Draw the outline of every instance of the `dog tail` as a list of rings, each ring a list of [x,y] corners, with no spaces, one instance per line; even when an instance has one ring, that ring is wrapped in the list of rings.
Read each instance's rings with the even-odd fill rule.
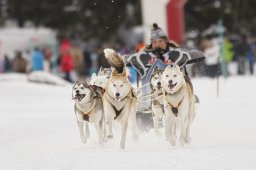
[[[125,62],[123,58],[118,54],[117,53],[115,50],[107,48],[108,49],[104,49],[104,53],[107,60],[109,64],[115,68],[118,73],[123,73],[125,65]]]

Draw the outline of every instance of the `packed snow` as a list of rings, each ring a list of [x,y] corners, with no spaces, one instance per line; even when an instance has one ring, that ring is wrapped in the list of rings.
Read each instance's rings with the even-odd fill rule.
[[[185,147],[178,146],[174,147],[164,140],[163,128],[161,129],[162,137],[157,137],[152,130],[145,132],[139,131],[139,142],[134,142],[131,137],[131,133],[130,128],[127,135],[126,150],[119,150],[119,126],[115,125],[114,138],[106,143],[104,147],[97,145],[97,140],[94,127],[90,125],[91,137],[87,144],[81,144],[77,124],[74,113],[73,108],[74,103],[71,98],[71,92],[72,84],[65,83],[50,76],[49,79],[51,83],[42,83],[45,78],[42,78],[37,81],[28,81],[29,76],[20,74],[1,74],[0,80],[0,170],[103,170],[143,170],[166,170],[188,169],[195,170],[204,169],[211,170],[222,169],[239,170],[243,169],[250,170],[256,170],[256,110],[255,112],[256,101],[255,84],[256,80],[256,76],[235,76],[225,79],[219,78],[219,87],[216,79],[204,78],[193,78],[192,80],[196,94],[200,97],[200,106],[199,111],[191,128],[191,133],[192,141],[190,145]],[[43,77],[48,77],[44,73]]]

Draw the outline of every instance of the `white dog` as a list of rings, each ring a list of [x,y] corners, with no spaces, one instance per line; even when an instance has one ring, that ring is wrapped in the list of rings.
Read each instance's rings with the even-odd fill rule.
[[[95,74],[97,73],[93,73],[90,80],[90,85],[96,86],[101,88],[105,89],[106,86],[112,71],[112,69],[110,68],[103,68],[101,67],[97,75]]]
[[[103,109],[102,97],[100,93],[96,91],[90,86],[86,83],[80,83],[76,82],[73,87],[72,90],[72,98],[73,98],[75,102],[74,109],[76,116],[77,121],[79,128],[81,140],[85,144],[90,135],[88,124],[90,122],[94,124],[97,132],[98,138],[98,142],[99,144],[103,144],[105,136],[105,121]]]
[[[164,112],[163,95],[161,80],[161,76],[163,71],[161,70],[154,70],[153,74],[152,75],[151,79],[152,97],[152,104],[151,104],[153,115],[153,119],[155,134],[158,136],[160,136],[159,127],[159,123],[162,118],[163,118]]]
[[[162,84],[164,91],[164,99],[165,121],[165,132],[166,140],[170,142],[172,145],[176,145],[176,144],[179,139],[180,146],[184,146],[185,144],[190,142],[190,127],[196,113],[195,106],[196,98],[193,92],[193,88],[191,83],[188,77],[184,77],[178,65],[168,65],[162,75]]]
[[[112,128],[112,124],[114,120],[120,123],[121,129],[121,135],[120,148],[124,150],[125,146],[126,136],[129,117],[130,118],[132,127],[132,135],[134,140],[138,140],[136,129],[136,110],[137,102],[135,94],[133,93],[133,89],[131,84],[128,79],[128,75],[126,67],[123,58],[119,55],[112,49],[105,49],[104,52],[106,57],[108,61],[114,68],[108,82],[106,86],[105,92],[103,96],[103,102],[105,113],[106,120],[107,134],[108,138],[112,138],[113,136]]]

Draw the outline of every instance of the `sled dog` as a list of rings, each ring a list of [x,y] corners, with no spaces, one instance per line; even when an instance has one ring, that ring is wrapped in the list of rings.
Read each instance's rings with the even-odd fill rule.
[[[104,136],[105,126],[104,122],[105,122],[103,106],[102,99],[102,94],[96,90],[94,90],[91,86],[86,83],[87,82],[83,83],[76,82],[73,87],[72,90],[72,100],[73,98],[75,102],[74,107],[74,109],[77,121],[80,133],[80,136],[82,143],[86,143],[90,135],[89,128],[89,122],[94,124],[94,125],[96,129],[98,138],[98,142],[99,144],[103,144],[104,140]]]
[[[196,98],[194,94],[192,84],[189,78],[183,75],[178,65],[170,65],[165,68],[161,77],[164,94],[164,100],[165,122],[165,132],[166,140],[170,142],[173,146],[179,141],[180,145],[183,146],[186,144],[190,143],[190,127],[193,121],[196,112],[195,108]]]
[[[153,119],[155,134],[158,136],[160,136],[159,127],[159,122],[163,117],[164,113],[163,96],[162,86],[161,81],[161,77],[163,70],[161,70],[155,69],[152,75],[151,79],[152,97],[152,101],[151,105],[153,114]]]
[[[112,72],[111,68],[103,68],[101,67],[97,75],[95,74],[97,73],[93,73],[90,80],[90,85],[99,87],[105,89],[107,83],[111,74],[111,70]]]
[[[105,56],[108,61],[114,68],[112,72],[108,82],[106,86],[105,92],[103,96],[103,102],[106,120],[107,135],[108,139],[113,137],[112,127],[113,121],[119,122],[121,129],[121,134],[120,149],[125,149],[125,145],[128,122],[129,118],[130,119],[132,130],[132,135],[134,140],[138,140],[136,128],[136,110],[137,100],[135,95],[131,84],[128,79],[128,73],[123,58],[112,49],[104,49]]]

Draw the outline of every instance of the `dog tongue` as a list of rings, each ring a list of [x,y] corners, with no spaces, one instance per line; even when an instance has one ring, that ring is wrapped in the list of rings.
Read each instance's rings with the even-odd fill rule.
[[[76,96],[75,94],[75,98],[74,96],[73,99],[80,100],[82,99],[83,95],[77,94]]]
[[[176,85],[177,84],[170,84],[168,85],[170,89],[174,88]]]

